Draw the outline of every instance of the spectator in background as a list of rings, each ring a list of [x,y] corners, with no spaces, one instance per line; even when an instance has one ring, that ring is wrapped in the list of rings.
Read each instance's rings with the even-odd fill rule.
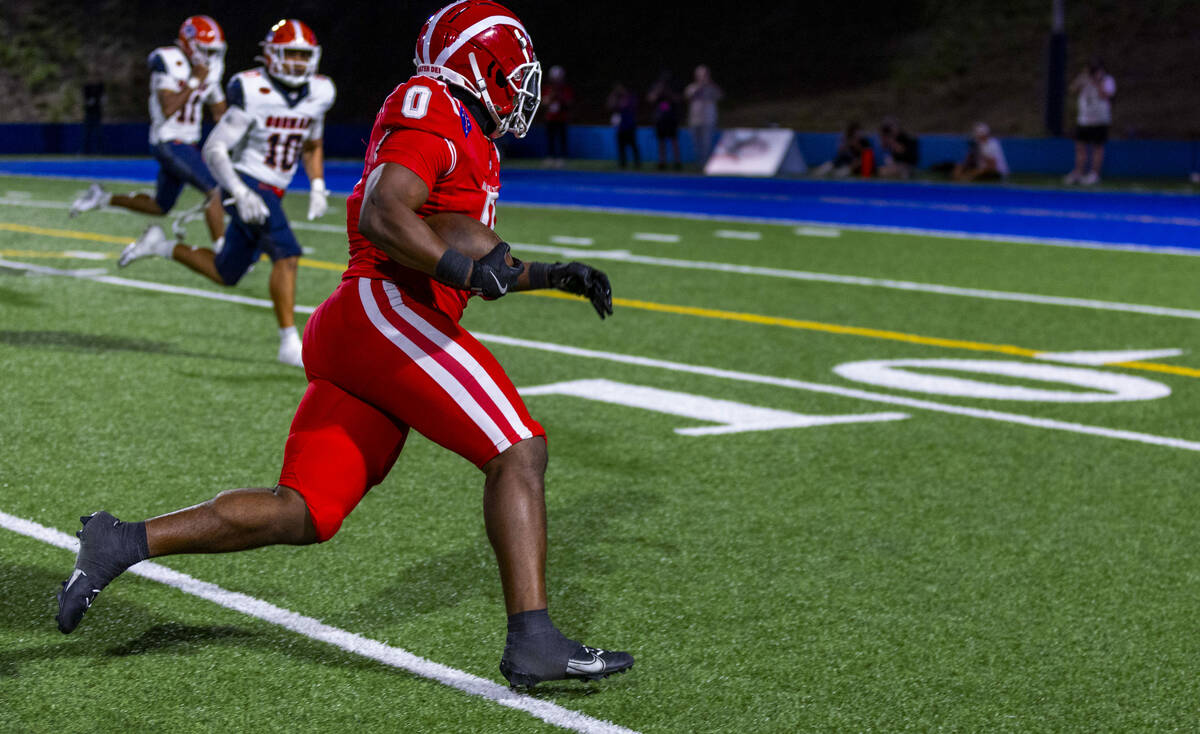
[[[627,164],[627,149],[631,150],[634,169],[640,168],[640,153],[637,142],[637,115],[638,97],[619,81],[608,96],[606,107],[611,112],[611,119],[616,132],[616,140],[618,151],[618,160],[620,168],[625,168]]]
[[[1007,178],[1009,169],[1003,150],[999,142],[991,133],[989,126],[981,121],[974,125],[967,156],[954,168],[953,177],[956,181],[999,180]]]
[[[711,153],[718,118],[717,103],[723,98],[723,92],[711,79],[709,68],[703,64],[694,69],[694,81],[685,88],[684,95],[688,103],[688,121],[699,164],[703,167]]]
[[[547,164],[556,167],[562,167],[567,156],[567,131],[571,107],[574,103],[574,91],[565,79],[565,71],[562,66],[556,65],[550,68],[547,81],[542,87],[541,100],[547,137]]]
[[[1115,80],[1108,74],[1099,58],[1094,58],[1072,82],[1070,89],[1077,94],[1077,121],[1075,151],[1075,165],[1072,171],[1065,176],[1064,183],[1071,184],[1093,185],[1099,182],[1104,156],[1104,147],[1107,141],[1112,119],[1111,102],[1116,92]],[[1090,151],[1090,169],[1088,164]]]
[[[852,174],[859,175],[863,174],[864,153],[872,149],[870,140],[862,133],[860,125],[856,120],[848,123],[839,140],[837,150],[833,159],[822,164],[812,171],[815,176],[826,176],[831,173],[837,177],[846,177]]]
[[[655,128],[658,147],[658,168],[664,171],[667,167],[667,147],[669,143],[674,155],[673,167],[677,170],[681,168],[681,162],[678,138],[679,118],[679,97],[673,86],[670,71],[664,71],[649,91],[647,99],[653,108]]]
[[[919,157],[919,144],[917,139],[902,128],[894,118],[888,117],[882,121],[880,128],[880,141],[883,154],[883,161],[878,171],[879,177],[909,179],[917,165]]]

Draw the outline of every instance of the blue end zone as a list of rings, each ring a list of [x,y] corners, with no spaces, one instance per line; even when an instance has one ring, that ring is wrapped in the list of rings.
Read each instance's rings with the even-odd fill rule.
[[[724,178],[514,169],[503,173],[501,203],[535,205],[785,224],[816,224],[852,228],[1064,244],[1200,251],[1200,208],[1196,196],[1043,190],[1007,186]],[[152,183],[158,167],[152,159],[119,159],[21,160],[0,160],[0,173]],[[361,176],[361,162],[326,162],[326,183],[332,191],[349,192]],[[292,188],[306,190],[308,180],[300,170]]]

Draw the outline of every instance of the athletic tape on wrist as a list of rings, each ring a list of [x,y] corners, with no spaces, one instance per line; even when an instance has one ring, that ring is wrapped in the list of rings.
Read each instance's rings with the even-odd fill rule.
[[[465,255],[452,249],[448,249],[439,260],[435,272],[435,276],[439,281],[455,287],[465,289],[468,285],[468,280],[473,264],[473,260]]]
[[[550,264],[539,262],[531,262],[528,269],[530,289],[543,289],[549,287],[549,276]]]

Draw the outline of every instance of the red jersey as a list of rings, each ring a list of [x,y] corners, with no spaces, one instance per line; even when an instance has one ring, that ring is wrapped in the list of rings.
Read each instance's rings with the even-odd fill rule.
[[[499,156],[494,142],[484,134],[463,104],[451,95],[445,83],[429,77],[415,76],[391,92],[378,113],[367,148],[363,172],[347,202],[347,226],[350,260],[342,279],[362,277],[394,281],[409,296],[458,320],[471,293],[441,284],[431,276],[395,262],[359,232],[358,223],[367,178],[377,166],[388,162],[404,165],[424,180],[431,194],[417,213],[422,218],[435,213],[459,213],[473,217],[490,227],[495,227],[495,204],[499,191]]]

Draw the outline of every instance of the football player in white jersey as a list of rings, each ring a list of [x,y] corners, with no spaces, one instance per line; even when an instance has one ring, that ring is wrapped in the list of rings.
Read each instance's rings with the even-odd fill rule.
[[[202,108],[207,106],[214,120],[219,121],[228,106],[221,86],[226,46],[223,31],[216,21],[204,14],[187,18],[180,27],[176,45],[157,48],[147,57],[151,75],[149,105],[151,120],[149,142],[152,153],[160,164],[155,194],[138,193],[130,195],[110,194],[95,182],[73,202],[70,217],[108,205],[125,208],[144,214],[162,216],[172,209],[186,183],[206,194],[205,218],[213,241],[218,241],[225,227],[217,184],[202,159],[198,144],[201,136]]]
[[[227,88],[228,109],[203,146],[204,160],[224,191],[232,197],[222,249],[195,248],[168,238],[161,227],[153,226],[123,251],[118,263],[122,268],[138,258],[157,255],[180,262],[221,285],[234,286],[263,253],[273,261],[269,288],[280,332],[279,361],[301,367],[301,341],[296,329],[293,314],[297,267],[301,249],[279,203],[295,173],[297,163],[302,162],[311,184],[308,219],[321,217],[328,208],[323,172],[323,130],[325,113],[334,103],[336,92],[332,81],[316,73],[321,51],[314,33],[302,22],[290,18],[274,25],[262,43],[264,66],[233,75]]]

